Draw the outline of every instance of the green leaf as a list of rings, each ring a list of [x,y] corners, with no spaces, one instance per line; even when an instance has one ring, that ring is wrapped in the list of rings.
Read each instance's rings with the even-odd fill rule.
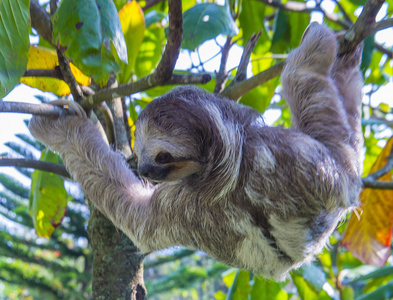
[[[116,8],[112,1],[100,0],[87,0],[83,1],[63,0],[60,6],[52,18],[53,28],[53,41],[64,53],[83,73],[93,77],[101,86],[105,85],[109,77],[120,70],[116,60],[117,56],[122,61],[127,63],[127,51],[125,41]]]
[[[299,295],[301,299],[306,300],[317,300],[318,298],[318,294],[312,286],[302,277],[294,272],[291,275],[293,282],[295,285],[297,289]]]
[[[271,300],[286,300],[290,297],[289,296],[281,287],[279,283],[275,282],[276,281],[266,279],[260,276],[254,276],[253,280],[254,282],[251,289],[251,296],[250,300],[268,299]]]
[[[183,13],[183,36],[182,47],[186,49],[193,50],[205,41],[214,38],[220,34],[231,36],[237,35],[238,29],[229,11],[229,6],[222,6],[212,3],[202,3],[194,6]]]
[[[9,93],[19,81],[26,69],[28,58],[28,52],[30,44],[29,39],[30,23],[29,8],[30,0],[21,0],[17,1],[13,0],[2,0],[0,3],[0,72],[0,99]]]
[[[20,182],[15,179],[15,178],[5,174],[0,173],[0,182],[6,189],[10,191],[16,195],[21,196],[19,197],[27,198],[29,193],[28,189],[23,186]]]
[[[379,268],[376,270],[367,274],[360,276],[351,281],[352,283],[355,282],[361,281],[373,278],[381,277],[391,275],[393,275],[393,266],[386,266]]]
[[[64,187],[64,183],[60,176],[55,174],[36,170],[32,176],[32,180],[31,193],[29,198],[30,202],[30,213],[32,216],[35,229],[38,236],[49,238],[56,227],[60,225],[66,213],[67,209],[68,196]],[[43,152],[41,160],[55,163],[59,163],[59,159],[57,155],[48,150]]]
[[[299,269],[294,272],[296,272],[306,280],[313,288],[316,292],[320,293],[324,284],[326,281],[326,277],[324,272],[314,264],[309,264],[311,265],[305,265],[303,266]]]
[[[273,34],[271,51],[275,53],[284,53],[296,47],[300,44],[301,38],[310,21],[310,17],[309,14],[294,14],[283,10],[279,10],[276,16],[274,26],[274,32]]]
[[[276,15],[273,29],[273,33],[271,51],[277,53],[282,53],[287,51],[289,47],[288,41],[290,40],[289,17],[289,13],[283,10],[279,9],[277,15]]]
[[[354,292],[353,288],[349,286],[345,286],[342,291],[341,294],[341,299],[344,300],[354,300]]]
[[[368,68],[370,66],[373,54],[374,47],[375,43],[374,39],[375,35],[371,35],[364,40],[364,45],[363,50],[361,63],[360,67],[364,74]]]
[[[368,293],[357,298],[355,299],[358,300],[384,300],[393,297],[393,280],[386,284],[377,288],[377,289],[372,292]]]
[[[243,33],[243,42],[246,43],[250,38],[252,34],[258,32],[262,29],[262,33],[252,53],[259,54],[265,54],[270,49],[271,45],[271,39],[268,34],[264,22],[264,17],[266,13],[267,8],[265,4],[261,2],[255,1],[242,1],[242,8],[239,17],[240,28],[242,29]]]
[[[276,86],[277,81],[278,83],[278,77],[272,80],[263,84],[243,95],[241,99],[240,98],[240,103],[251,107],[262,113],[264,112],[269,105],[273,96]]]
[[[151,73],[161,58],[162,50],[162,46],[165,40],[164,30],[157,26],[153,25],[145,30],[145,34],[144,39],[141,45],[135,64],[135,73],[139,79]]]
[[[121,72],[118,76],[118,80],[120,84],[124,84],[129,82],[132,76],[135,67],[135,63],[139,50],[144,39],[145,25],[144,15],[142,10],[136,1],[132,1],[123,7],[119,13],[119,17],[124,35],[127,47],[128,63],[119,62],[121,68]]]

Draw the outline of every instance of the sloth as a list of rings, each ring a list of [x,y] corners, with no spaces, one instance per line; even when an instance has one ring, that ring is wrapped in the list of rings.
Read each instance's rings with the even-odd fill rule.
[[[279,280],[285,279],[289,271],[309,262],[322,250],[339,221],[357,204],[360,189],[362,135],[360,123],[362,79],[358,69],[361,53],[361,46],[352,53],[342,56],[337,56],[337,40],[335,34],[326,26],[313,23],[308,28],[299,47],[289,54],[282,76],[283,94],[292,112],[292,128],[270,127],[265,125],[260,114],[250,108],[192,86],[180,87],[152,101],[141,113],[136,123],[134,151],[141,179],[130,170],[124,158],[105,144],[94,124],[86,118],[75,116],[63,116],[56,118],[33,116],[29,126],[30,130],[37,139],[60,154],[71,175],[81,186],[86,196],[109,219],[131,239],[143,254],[177,245],[202,250],[214,258],[226,264]]]

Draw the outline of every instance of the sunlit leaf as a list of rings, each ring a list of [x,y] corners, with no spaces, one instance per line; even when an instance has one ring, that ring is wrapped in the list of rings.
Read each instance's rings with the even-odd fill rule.
[[[49,49],[33,46],[31,46],[29,51],[27,69],[41,69],[52,70],[56,68],[59,64],[57,55],[55,51]],[[37,88],[43,91],[51,92],[59,96],[69,95],[70,91],[68,85],[62,80],[54,78],[44,77],[22,77],[20,82],[32,87]],[[88,86],[90,83],[90,78],[82,73],[82,72],[71,63],[70,64],[70,68],[77,82],[82,85]]]
[[[345,286],[342,290],[341,295],[341,299],[344,300],[354,300],[354,292],[353,288],[349,286]]]
[[[288,293],[284,291],[281,287],[279,283],[275,282],[276,281],[266,279],[261,276],[254,276],[253,280],[254,282],[251,288],[250,296],[250,300],[268,299],[271,300],[285,300],[289,299]]]
[[[223,280],[226,286],[229,287],[232,285],[235,279],[236,275],[238,271],[237,269],[231,269],[229,270],[223,274]]]
[[[342,243],[353,255],[365,263],[383,266],[390,255],[390,248],[392,235],[393,221],[393,190],[382,190],[367,188],[363,190],[360,197],[362,213],[359,221],[356,215],[352,214],[346,231]],[[386,163],[387,157],[390,153],[393,142],[393,138],[390,138],[382,152],[371,169],[370,173],[373,173],[383,167]],[[386,175],[382,176],[379,180],[384,181],[392,181],[392,175],[389,171]]]
[[[242,7],[241,12],[239,16],[240,27],[243,31],[243,35],[244,43],[248,41],[252,34],[262,30],[262,33],[252,53],[261,55],[266,53],[270,49],[271,45],[271,40],[265,28],[264,19],[265,14],[268,8],[264,3],[257,1],[242,1]]]
[[[29,10],[30,0],[24,0],[17,1],[13,0],[2,0],[0,3],[0,82],[0,99],[10,92],[19,81],[25,72],[28,58],[30,21]]]
[[[183,36],[182,47],[188,49],[193,50],[205,41],[214,38],[220,34],[228,36],[237,35],[238,29],[229,11],[229,6],[220,6],[214,3],[202,3],[194,6],[183,13]]]
[[[224,276],[223,280],[224,280],[225,284],[229,287],[226,299],[229,300],[247,300],[250,289],[249,280],[250,282],[250,272],[243,270],[231,270],[231,272]]]
[[[136,59],[143,40],[144,39],[145,25],[144,15],[142,10],[136,1],[132,1],[123,7],[119,13],[119,17],[125,40],[127,47],[128,64],[123,62],[119,61],[121,71],[118,76],[119,83],[127,83],[129,82],[134,71]]]
[[[164,30],[156,25],[153,25],[145,30],[145,34],[144,39],[141,45],[135,64],[135,73],[139,79],[140,78],[147,75],[151,73],[161,58],[162,48],[164,44],[165,38]]]
[[[84,73],[93,77],[103,87],[111,75],[121,70],[116,62],[116,56],[123,62],[127,62],[127,50],[116,8],[112,1],[100,0],[87,0],[83,1],[63,0],[58,9],[52,18],[53,28],[53,40],[59,49],[63,50],[65,55]]]
[[[60,176],[55,174],[36,170],[33,174],[32,179],[32,185],[30,197],[30,213],[33,219],[35,229],[38,236],[49,238],[57,226],[58,227],[61,223],[66,213],[68,198],[67,193],[64,187],[64,183]],[[58,163],[58,156],[48,150],[44,152],[43,151],[42,160],[51,162]]]
[[[317,300],[318,298],[318,293],[308,284],[306,280],[299,275],[295,273],[292,273],[291,275],[293,282],[295,285],[297,289],[299,295],[302,300]]]
[[[389,298],[393,297],[393,280],[384,285],[379,287],[375,290],[374,291],[356,298],[356,300],[380,300],[391,299]]]
[[[214,298],[217,300],[224,300],[226,299],[226,295],[221,291],[217,291],[214,295]]]

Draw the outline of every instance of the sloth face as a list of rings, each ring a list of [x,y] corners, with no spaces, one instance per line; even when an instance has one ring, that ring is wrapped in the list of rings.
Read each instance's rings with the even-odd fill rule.
[[[134,152],[137,162],[137,168],[140,175],[149,179],[155,182],[174,181],[197,174],[202,168],[202,164],[197,158],[197,153],[195,143],[189,134],[185,132],[186,130],[179,128],[172,130],[172,132],[163,132],[152,126],[148,120],[138,121],[136,125],[135,136]]]

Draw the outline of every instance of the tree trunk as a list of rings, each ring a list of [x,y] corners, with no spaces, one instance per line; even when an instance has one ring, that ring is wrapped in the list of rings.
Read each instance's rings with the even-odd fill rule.
[[[90,203],[90,208],[91,214],[89,224],[88,232],[93,250],[93,272],[92,287],[94,299],[123,299],[140,300],[145,299],[147,293],[144,286],[143,273],[143,260],[144,256],[137,253],[137,249],[133,244],[129,238],[125,236],[122,232],[114,227],[112,223],[108,220]]]

